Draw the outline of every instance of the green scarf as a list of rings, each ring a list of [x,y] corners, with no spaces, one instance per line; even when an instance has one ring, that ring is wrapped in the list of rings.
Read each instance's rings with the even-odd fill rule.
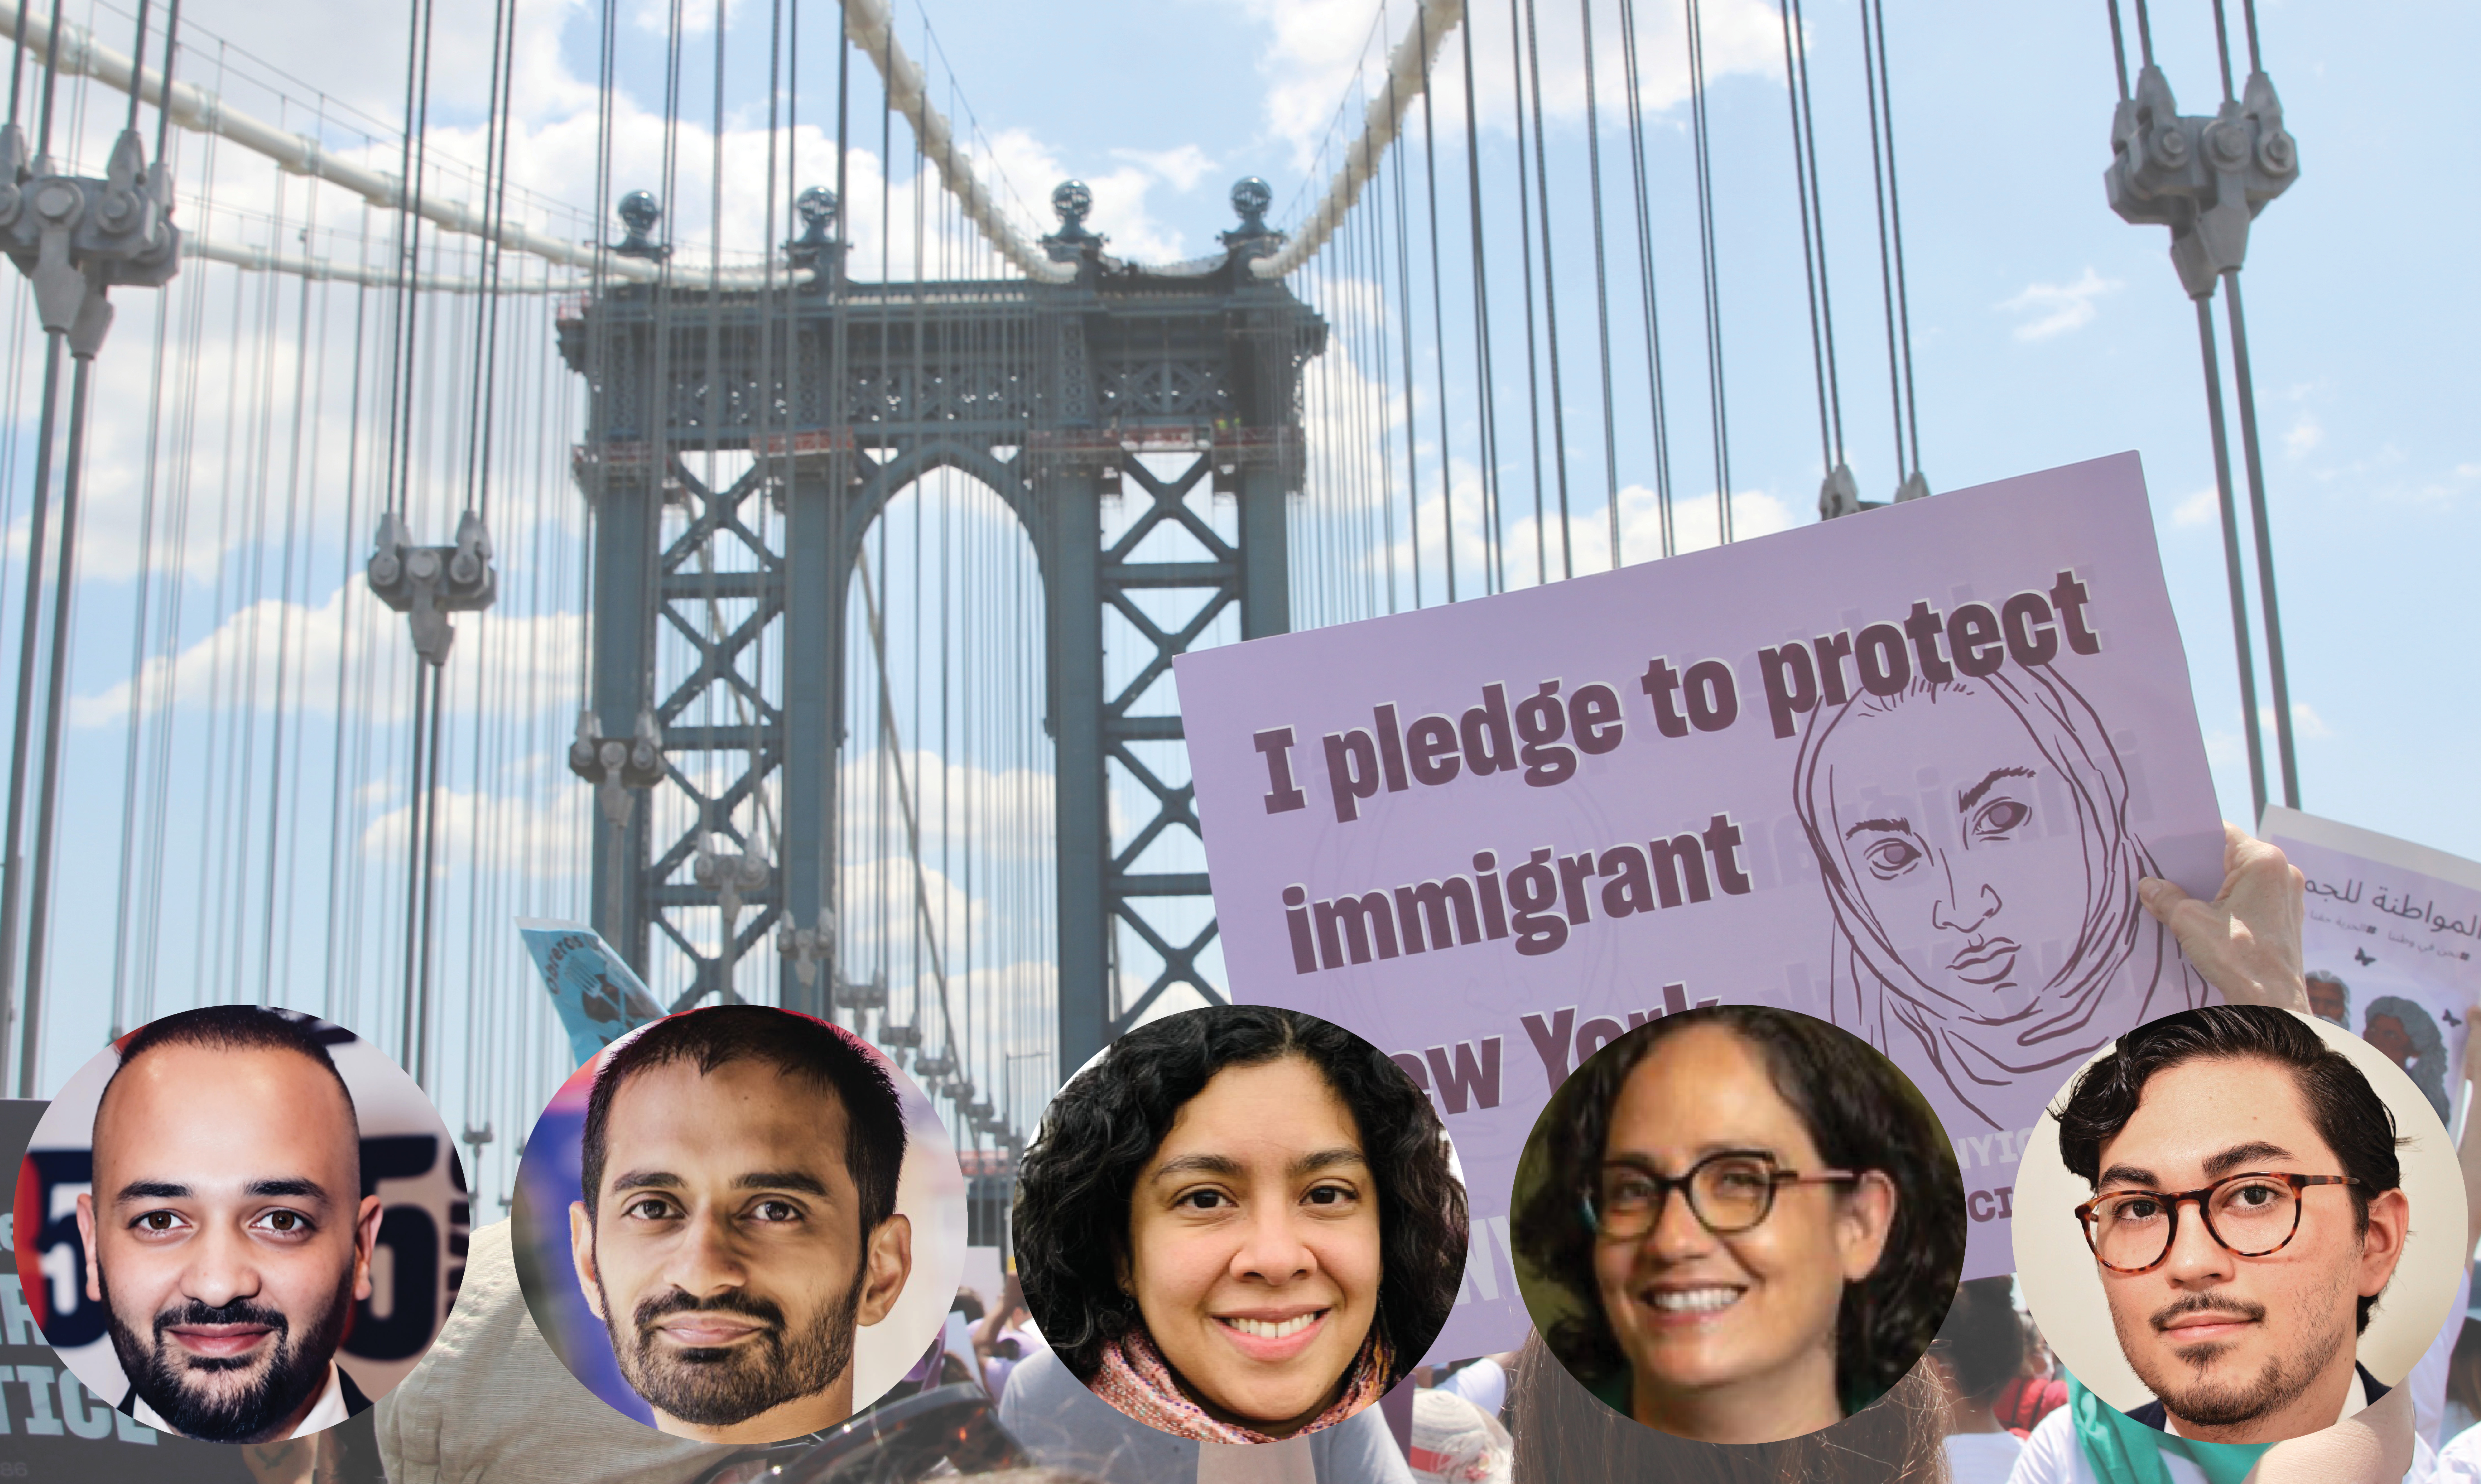
[[[2070,1376],[2068,1405],[2081,1447],[2098,1474],[2109,1484],[2170,1484],[2170,1474],[2159,1455],[2174,1452],[2197,1466],[2210,1484],[2242,1484],[2270,1444],[2227,1445],[2181,1438],[2141,1423],[2102,1400]]]

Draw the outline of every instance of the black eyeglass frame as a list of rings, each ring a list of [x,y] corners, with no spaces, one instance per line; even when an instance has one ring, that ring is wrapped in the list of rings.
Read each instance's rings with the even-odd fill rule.
[[[2359,1186],[2364,1184],[2351,1177],[2303,1175],[2289,1172],[2255,1171],[2233,1174],[2205,1187],[2179,1192],[2128,1189],[2109,1191],[2075,1208],[2079,1226],[2099,1265],[2121,1275],[2137,1275],[2154,1270],[2167,1261],[2177,1241],[2181,1207],[2194,1202],[2205,1229],[2218,1245],[2239,1257],[2261,1258],[2282,1250],[2297,1234],[2305,1202],[2302,1198],[2306,1187],[2324,1185]],[[2293,1221],[2282,1240],[2272,1246],[2250,1252],[2224,1239],[2212,1222],[2209,1198],[2225,1186],[2250,1180],[2285,1182],[2292,1188]],[[2170,1218],[2161,1253],[2150,1263],[2138,1267],[2124,1267],[2100,1258],[2093,1212],[2105,1202],[2139,1196],[2148,1197],[2164,1203]]]
[[[1748,1149],[1719,1151],[1702,1158],[1678,1177],[1666,1176],[1637,1160],[1606,1160],[1597,1169],[1597,1185],[1603,1173],[1614,1168],[1627,1169],[1655,1184],[1658,1193],[1645,1231],[1630,1237],[1606,1237],[1597,1207],[1597,1189],[1580,1190],[1580,1212],[1588,1230],[1599,1240],[1640,1240],[1659,1224],[1664,1208],[1675,1189],[1681,1193],[1693,1217],[1708,1234],[1718,1237],[1740,1236],[1763,1225],[1770,1216],[1779,1190],[1788,1185],[1817,1184],[1858,1184],[1865,1172],[1836,1169],[1809,1172],[1776,1168],[1777,1157],[1770,1150]],[[1765,1195],[1756,1217],[1741,1226],[1718,1227],[1699,1206],[1693,1185],[1703,1169],[1720,1160],[1755,1160],[1768,1167]]]

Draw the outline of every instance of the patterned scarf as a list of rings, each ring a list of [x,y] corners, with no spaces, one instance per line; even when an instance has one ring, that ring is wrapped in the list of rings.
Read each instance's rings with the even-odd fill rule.
[[[1162,1432],[1190,1440],[1230,1444],[1257,1444],[1277,1441],[1267,1433],[1212,1418],[1180,1388],[1173,1372],[1146,1332],[1140,1326],[1105,1344],[1100,1367],[1088,1387],[1121,1413]],[[1390,1355],[1374,1327],[1347,1373],[1347,1382],[1339,1399],[1292,1436],[1306,1436],[1341,1422],[1374,1401],[1385,1392],[1392,1367]]]

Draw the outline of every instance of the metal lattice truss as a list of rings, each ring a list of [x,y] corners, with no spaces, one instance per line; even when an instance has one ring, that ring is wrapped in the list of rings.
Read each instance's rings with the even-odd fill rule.
[[[1110,1030],[1116,1035],[1136,1022],[1174,985],[1187,985],[1211,1003],[1226,1003],[1224,995],[1198,971],[1197,959],[1218,931],[1213,916],[1185,942],[1176,941],[1179,931],[1153,920],[1167,915],[1152,908],[1168,898],[1212,898],[1206,872],[1138,872],[1139,859],[1171,830],[1200,837],[1192,781],[1167,782],[1134,751],[1133,743],[1185,739],[1179,716],[1135,714],[1145,695],[1170,671],[1174,657],[1190,649],[1216,618],[1241,602],[1241,554],[1190,508],[1187,498],[1215,465],[1211,448],[1173,480],[1159,479],[1135,457],[1123,457],[1118,476],[1146,494],[1149,504],[1103,555],[1102,598],[1152,648],[1130,679],[1105,699],[1103,728],[1110,764],[1153,798],[1154,809],[1111,856],[1106,885],[1106,909],[1162,960],[1162,967],[1143,990],[1115,1010]],[[1176,528],[1209,554],[1206,561],[1131,561],[1130,555],[1166,525]],[[1173,611],[1189,610],[1167,628],[1160,615],[1166,605],[1141,603],[1141,592],[1163,593]]]
[[[784,559],[747,519],[756,497],[776,498],[765,463],[756,463],[723,489],[709,489],[676,456],[666,489],[692,516],[659,555],[655,614],[663,631],[685,643],[693,663],[665,690],[660,668],[654,716],[666,748],[665,798],[650,800],[654,835],[640,891],[653,925],[697,967],[676,1009],[710,996],[735,1002],[731,968],[741,957],[764,946],[782,910],[770,863],[777,857],[768,788],[785,754],[784,719],[762,670],[767,638],[780,627],[785,596]],[[712,936],[692,930],[691,914],[722,913],[722,930]],[[694,713],[710,718],[698,725],[685,720]]]

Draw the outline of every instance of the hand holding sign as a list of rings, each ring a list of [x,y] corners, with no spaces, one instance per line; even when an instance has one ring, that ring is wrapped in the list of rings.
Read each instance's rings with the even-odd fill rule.
[[[2277,846],[2250,837],[2226,820],[2226,873],[2221,892],[2209,902],[2196,899],[2171,881],[2149,877],[2138,884],[2139,895],[2149,912],[2173,931],[2186,959],[2231,1002],[2266,1004],[2311,1014],[2304,983],[2302,945],[2304,889],[2302,874]]]

